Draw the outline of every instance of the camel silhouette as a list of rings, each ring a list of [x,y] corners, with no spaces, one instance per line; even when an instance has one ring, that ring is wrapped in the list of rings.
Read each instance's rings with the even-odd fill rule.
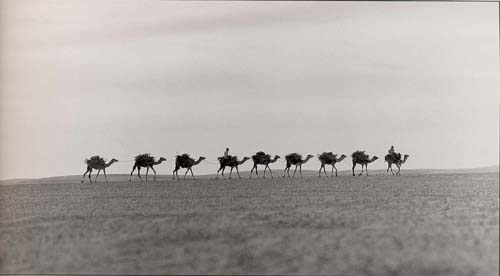
[[[335,175],[337,178],[337,169],[335,165],[336,163],[340,162],[347,157],[346,156],[342,154],[340,158],[336,158],[337,154],[333,154],[332,152],[323,152],[322,154],[318,154],[318,159],[320,160],[321,164],[319,171],[319,177],[321,177],[321,172],[322,168],[326,177],[327,175],[325,165],[331,165],[332,167],[331,177],[333,177],[333,172],[335,168]]]
[[[295,169],[293,175],[294,178],[296,173],[298,167],[299,168],[299,172],[302,179],[301,167],[303,163],[304,164],[308,161],[314,156],[312,155],[307,155],[306,159],[303,160],[301,155],[297,153],[292,153],[285,156],[286,162],[286,166],[284,170],[284,174],[283,177],[285,177],[285,173],[287,173],[289,178],[290,177],[290,173],[289,172],[291,165],[295,165]]]
[[[266,169],[270,169],[269,170],[271,174],[271,178],[273,178],[272,172],[269,166],[269,164],[276,162],[280,157],[281,156],[276,155],[272,160],[270,155],[265,153],[261,151],[260,151],[251,157],[254,163],[254,164],[251,170],[251,173],[250,178],[252,178],[252,174],[255,169],[255,171],[258,178],[259,178],[258,172],[257,169],[257,165],[263,165],[265,166],[263,178],[265,178]]]
[[[83,175],[81,182],[82,184],[84,181],[85,176],[88,172],[88,176],[90,183],[92,183],[91,176],[92,170],[94,169],[98,170],[94,182],[97,182],[97,179],[100,172],[102,169],[104,174],[106,182],[108,182],[106,172],[106,168],[113,164],[113,163],[118,162],[118,160],[114,158],[107,163],[106,163],[104,159],[97,155],[96,156],[89,157],[91,158],[85,160],[85,164],[87,165],[87,169],[86,171]]]

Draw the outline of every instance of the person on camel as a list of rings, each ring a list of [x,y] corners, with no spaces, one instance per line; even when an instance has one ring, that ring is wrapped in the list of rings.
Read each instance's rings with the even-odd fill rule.
[[[394,154],[395,153],[394,146],[391,146],[389,150],[388,151],[389,154]]]
[[[395,155],[395,157],[399,160],[401,159],[401,155],[400,153],[396,153],[394,149],[394,146],[391,146],[391,147],[388,151],[389,154],[394,155]]]
[[[226,159],[229,157],[229,148],[226,148],[226,149],[223,156],[225,160]]]

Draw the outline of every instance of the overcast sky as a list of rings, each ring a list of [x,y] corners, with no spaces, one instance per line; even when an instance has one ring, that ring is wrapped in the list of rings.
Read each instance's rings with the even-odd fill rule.
[[[0,94],[0,178],[37,177],[84,173],[84,158],[97,154],[126,161],[143,152],[166,157],[168,161],[157,168],[158,173],[172,173],[174,154],[187,152],[196,157],[203,155],[213,164],[228,146],[232,153],[243,157],[260,150],[279,155],[297,151],[306,155],[329,151],[348,155],[359,149],[382,158],[392,144],[399,152],[411,154],[405,168],[456,168],[494,165],[498,163],[499,105],[500,101],[498,3],[332,2],[187,2],[153,1],[16,1],[0,2]],[[110,168],[107,173],[129,173],[132,163],[120,162]],[[203,163],[194,169],[195,173],[215,173],[217,165]],[[303,168],[318,170],[319,162],[314,159]],[[352,165],[349,158],[337,166],[347,170]],[[373,169],[386,167],[380,159],[369,167]],[[284,164],[281,160],[272,167],[281,172]],[[252,166],[248,162],[240,169],[247,170]]]

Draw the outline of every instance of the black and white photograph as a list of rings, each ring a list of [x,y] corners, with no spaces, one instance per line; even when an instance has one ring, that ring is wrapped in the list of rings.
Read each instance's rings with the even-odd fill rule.
[[[329,275],[482,276],[499,275],[500,2],[486,1],[174,1],[152,0],[0,0],[0,275]]]

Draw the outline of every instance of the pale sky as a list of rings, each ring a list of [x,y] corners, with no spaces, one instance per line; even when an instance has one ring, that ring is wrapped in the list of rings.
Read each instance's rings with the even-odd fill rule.
[[[175,154],[187,152],[196,157],[203,155],[212,163],[229,147],[233,155],[248,156],[259,150],[283,156],[291,152],[316,155],[326,150],[348,155],[359,149],[382,158],[392,144],[399,152],[411,154],[405,168],[459,168],[498,165],[500,82],[498,3],[373,2],[217,2],[134,1],[22,1],[0,1],[0,179],[80,174],[85,171],[84,158],[98,154],[109,159],[130,160],[143,151],[169,160],[156,168],[160,174],[171,174]],[[132,162],[120,162],[107,169],[108,173],[130,173]],[[218,168],[215,164],[202,163],[193,170],[198,174],[215,173]],[[302,168],[318,170],[319,162],[314,158]],[[338,169],[350,169],[351,162],[349,158],[338,165]],[[371,169],[386,168],[382,159],[370,165]],[[271,167],[281,174],[284,164],[282,160]],[[248,170],[252,166],[248,161],[240,170]]]

